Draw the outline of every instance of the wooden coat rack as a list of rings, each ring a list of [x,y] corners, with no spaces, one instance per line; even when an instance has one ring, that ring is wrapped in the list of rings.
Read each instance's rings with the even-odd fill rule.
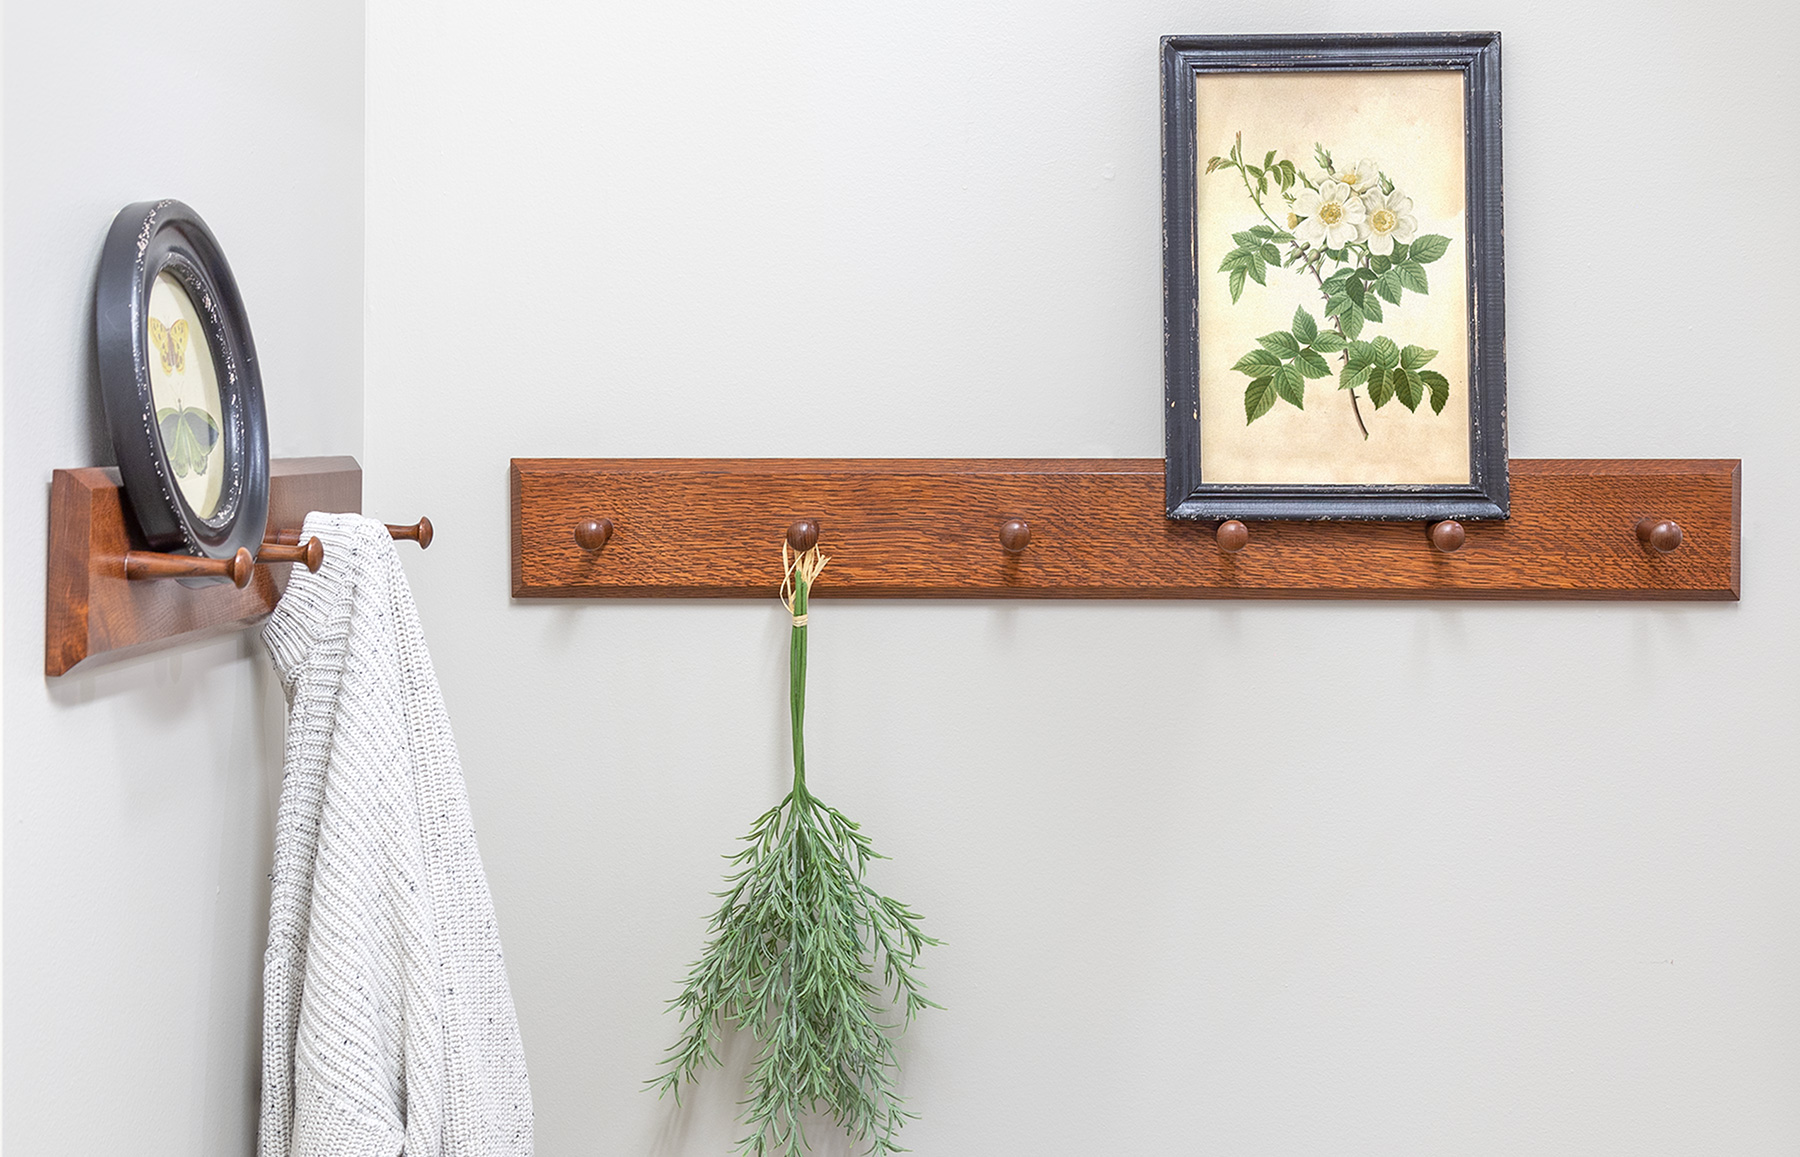
[[[308,512],[355,512],[361,509],[362,472],[354,457],[272,459],[268,531],[254,558],[246,548],[227,560],[148,552],[129,512],[118,471],[112,467],[55,470],[51,483],[50,540],[47,567],[45,673],[54,677],[104,661],[131,656],[252,626],[268,616],[286,585],[287,565],[298,563],[316,571],[323,562],[323,547],[316,537],[301,542],[299,528]],[[429,519],[412,526],[388,526],[391,535],[429,545],[433,532]],[[213,579],[204,586],[188,586],[173,579]]]
[[[789,525],[804,520],[821,527],[833,568],[819,596],[1030,598],[1738,599],[1741,464],[1735,460],[1513,460],[1511,519],[1480,523],[1176,522],[1164,518],[1162,460],[514,459],[512,465],[512,594],[517,598],[762,597],[779,581],[770,561]]]

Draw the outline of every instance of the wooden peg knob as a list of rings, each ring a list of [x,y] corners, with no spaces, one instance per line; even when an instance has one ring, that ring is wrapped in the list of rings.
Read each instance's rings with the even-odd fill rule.
[[[422,549],[429,548],[433,538],[433,528],[429,518],[421,517],[417,523],[411,526],[387,524],[387,528],[394,540],[403,540],[416,541]]]
[[[255,561],[260,564],[283,562],[304,564],[308,571],[316,573],[322,564],[323,556],[323,544],[317,536],[312,536],[303,544],[284,544],[266,541],[262,544]]]
[[[1444,520],[1430,526],[1429,537],[1432,544],[1439,552],[1452,553],[1463,547],[1466,538],[1465,529],[1459,522],[1452,520]]]
[[[1247,526],[1239,520],[1227,520],[1218,526],[1215,536],[1219,549],[1227,553],[1234,554],[1244,549],[1249,539],[1249,532]]]
[[[820,534],[820,523],[813,519],[800,519],[791,524],[787,531],[786,538],[788,544],[797,553],[803,553],[816,547]]]
[[[1683,544],[1683,533],[1679,525],[1672,520],[1645,517],[1636,524],[1636,533],[1639,540],[1645,547],[1659,554],[1672,552]]]
[[[240,547],[229,561],[226,575],[235,587],[241,589],[249,584],[254,568],[254,559],[247,548]]]
[[[613,532],[613,522],[607,518],[594,519],[590,518],[579,523],[574,530],[574,539],[583,550],[590,552],[598,552],[607,544]]]
[[[215,559],[198,556],[129,551],[124,556],[125,576],[131,580],[148,580],[169,578],[224,577],[240,590],[248,584],[254,570],[255,560],[247,548],[240,547],[231,559]]]
[[[1004,522],[999,531],[999,540],[1003,550],[1011,554],[1019,554],[1026,550],[1030,543],[1031,537],[1030,528],[1024,520],[1015,518]]]

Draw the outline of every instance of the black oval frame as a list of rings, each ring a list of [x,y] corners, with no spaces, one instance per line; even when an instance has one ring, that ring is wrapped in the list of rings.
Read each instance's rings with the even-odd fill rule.
[[[128,205],[115,218],[103,247],[95,297],[96,344],[103,409],[124,486],[147,546],[158,551],[180,551],[215,558],[231,558],[240,547],[256,551],[264,535],[268,516],[269,448],[261,380],[249,325],[235,279],[216,239],[199,215],[181,201],[167,199]],[[180,281],[199,312],[219,385],[225,474],[219,503],[211,517],[202,517],[190,507],[177,484],[162,439],[151,389],[146,314],[149,291],[156,277],[165,271]]]

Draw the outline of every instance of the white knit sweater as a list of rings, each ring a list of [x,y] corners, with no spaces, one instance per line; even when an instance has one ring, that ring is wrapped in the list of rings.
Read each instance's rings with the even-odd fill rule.
[[[381,524],[357,515],[313,514],[304,527],[325,545],[324,565],[316,575],[296,566],[287,590],[263,631],[289,700],[284,776],[277,823],[269,942],[265,960],[263,1086],[258,1149],[264,1157],[528,1157],[533,1148],[532,1107],[518,1029],[486,879],[477,850],[459,760],[414,605],[391,538]]]

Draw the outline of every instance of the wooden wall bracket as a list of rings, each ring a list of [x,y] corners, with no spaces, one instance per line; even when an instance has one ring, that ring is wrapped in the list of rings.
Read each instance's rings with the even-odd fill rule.
[[[814,520],[832,567],[816,593],[824,597],[1636,599],[1735,600],[1740,596],[1740,463],[1735,460],[1513,460],[1511,519],[1458,524],[1310,522],[1178,523],[1164,518],[1162,460],[515,459],[512,463],[512,595],[519,598],[765,597],[779,585],[780,544],[795,520]],[[1639,531],[1667,522],[1679,530]]]
[[[242,590],[225,581],[197,588],[173,580],[129,581],[126,574],[125,554],[145,549],[125,502],[118,472],[112,468],[56,469],[51,482],[50,537],[47,573],[45,672],[50,676],[251,626],[269,614],[284,588],[289,564],[257,566]],[[299,525],[311,511],[354,512],[361,508],[361,470],[353,457],[275,459],[271,463],[269,526]]]

